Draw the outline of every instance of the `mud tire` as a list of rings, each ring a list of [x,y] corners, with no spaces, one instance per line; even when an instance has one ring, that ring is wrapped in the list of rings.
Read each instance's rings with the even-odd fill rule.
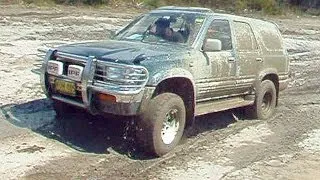
[[[276,105],[277,98],[277,94],[275,86],[273,82],[269,80],[264,80],[261,84],[258,91],[257,91],[255,100],[254,105],[246,107],[245,109],[245,113],[247,117],[255,119],[260,119],[264,120],[269,118],[274,114]]]
[[[153,156],[159,157],[165,155],[177,146],[182,136],[185,127],[186,117],[186,111],[185,107],[184,102],[181,97],[175,94],[171,93],[165,93],[158,95],[151,100],[147,108],[144,112],[139,118],[137,122],[137,130],[136,135],[139,146],[143,152]],[[171,143],[165,144],[161,134],[163,129],[164,123],[167,118],[167,114],[173,109],[177,110],[175,121],[180,123],[176,134],[173,139]]]

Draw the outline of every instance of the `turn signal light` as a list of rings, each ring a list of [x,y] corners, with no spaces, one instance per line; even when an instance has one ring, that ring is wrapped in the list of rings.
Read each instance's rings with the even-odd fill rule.
[[[116,101],[116,97],[112,95],[99,93],[98,96],[98,98],[102,101],[107,101],[115,103]]]

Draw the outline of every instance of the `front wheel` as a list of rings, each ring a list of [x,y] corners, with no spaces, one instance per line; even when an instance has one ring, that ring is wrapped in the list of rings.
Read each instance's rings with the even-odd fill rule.
[[[257,90],[255,102],[253,106],[250,106],[246,107],[246,114],[253,118],[262,119],[267,119],[269,118],[274,114],[276,105],[277,98],[277,94],[275,86],[273,82],[269,80],[265,80],[261,82],[260,90],[259,88],[258,92]]]
[[[184,103],[180,96],[172,93],[164,93],[152,98],[147,108],[141,116],[137,123],[138,127],[137,134],[137,139],[143,150],[157,156],[161,156],[167,153],[177,146],[182,136],[185,127],[186,117],[186,111]]]

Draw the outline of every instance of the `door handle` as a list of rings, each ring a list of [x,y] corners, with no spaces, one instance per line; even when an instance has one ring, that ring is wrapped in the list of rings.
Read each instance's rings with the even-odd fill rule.
[[[233,57],[229,57],[228,60],[230,62],[234,62],[235,60],[235,58]]]
[[[263,61],[262,58],[256,58],[256,61],[261,62]]]

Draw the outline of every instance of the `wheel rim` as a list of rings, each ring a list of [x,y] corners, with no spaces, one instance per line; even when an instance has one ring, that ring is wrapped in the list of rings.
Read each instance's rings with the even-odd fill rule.
[[[163,126],[161,132],[161,137],[164,144],[171,144],[174,140],[179,129],[178,111],[177,109],[170,109],[166,114],[165,121],[164,119]]]
[[[269,92],[265,93],[265,94],[263,98],[261,107],[263,112],[266,114],[270,111],[271,107],[272,98],[272,94]]]

